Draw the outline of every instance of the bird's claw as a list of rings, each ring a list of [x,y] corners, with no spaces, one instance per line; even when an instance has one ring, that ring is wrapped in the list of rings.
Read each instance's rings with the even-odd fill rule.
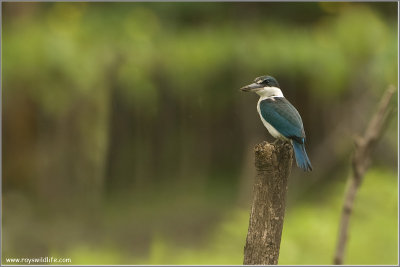
[[[277,138],[273,143],[274,145],[278,145],[282,144],[282,140],[279,138]]]

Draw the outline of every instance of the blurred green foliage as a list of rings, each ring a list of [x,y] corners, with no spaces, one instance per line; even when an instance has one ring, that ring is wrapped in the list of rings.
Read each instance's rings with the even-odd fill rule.
[[[122,253],[117,247],[110,244],[93,248],[83,247],[79,244],[66,253],[81,264],[127,264],[131,263],[156,265],[163,264],[185,265],[194,263],[202,265],[218,264],[223,265],[241,265],[243,260],[243,246],[245,241],[250,211],[242,209],[236,209],[226,213],[221,221],[206,235],[205,245],[190,244],[179,244],[160,233],[155,233],[153,237],[148,255],[135,257],[131,255]],[[347,264],[353,265],[378,264],[395,264],[397,256],[398,229],[396,224],[397,216],[397,193],[392,189],[397,187],[396,173],[379,169],[373,169],[368,174],[357,198],[351,225]],[[342,205],[345,183],[342,181],[329,189],[329,199],[314,198],[293,209],[289,209],[285,221],[281,247],[280,264],[289,265],[329,264],[332,260],[332,255],[334,251],[337,232],[337,226]],[[385,194],[385,198],[379,197]]]
[[[363,131],[384,89],[390,84],[397,85],[397,20],[396,3],[111,3],[59,3],[3,3],[2,25],[3,155],[3,264],[5,257],[42,256],[72,257],[72,264],[241,264],[251,197],[252,147],[268,137],[255,111],[256,97],[242,94],[237,90],[257,76],[269,74],[277,78],[285,95],[300,111],[307,134],[307,149],[315,170],[309,175],[294,169],[291,176],[288,208],[282,239],[280,264],[331,264],[333,256],[345,179],[349,171],[349,160],[352,150],[352,136]],[[396,264],[397,246],[397,121],[392,119],[374,154],[374,168],[368,174],[358,197],[351,224],[351,234],[345,264]]]

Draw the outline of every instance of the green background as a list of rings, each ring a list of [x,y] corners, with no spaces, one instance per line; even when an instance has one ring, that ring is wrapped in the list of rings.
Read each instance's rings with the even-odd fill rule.
[[[302,116],[307,136],[306,148],[314,169],[312,173],[304,173],[294,165],[290,176],[288,198],[279,264],[332,264],[342,203],[354,145],[354,136],[363,133],[385,89],[391,84],[397,87],[397,3],[317,3],[60,3],[2,3],[2,205],[2,263],[9,257],[70,257],[73,264],[241,264],[248,224],[254,175],[253,147],[264,140],[273,141],[260,121],[256,109],[257,95],[241,93],[239,88],[251,82],[255,77],[268,74],[277,78],[285,97],[297,108]],[[398,264],[398,244],[397,119],[395,111],[372,155],[372,164],[357,195],[351,221],[345,264]],[[397,109],[397,91],[391,104]]]

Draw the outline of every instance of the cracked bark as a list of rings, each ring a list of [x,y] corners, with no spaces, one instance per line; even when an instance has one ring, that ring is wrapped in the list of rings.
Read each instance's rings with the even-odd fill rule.
[[[278,263],[280,244],[284,218],[288,177],[290,173],[293,159],[293,152],[292,147],[289,143],[273,144],[264,142],[255,146],[255,159],[256,175],[253,190],[253,200],[246,243],[244,250],[244,265],[273,265]]]

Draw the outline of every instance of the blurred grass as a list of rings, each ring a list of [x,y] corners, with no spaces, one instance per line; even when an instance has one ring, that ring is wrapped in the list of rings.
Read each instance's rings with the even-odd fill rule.
[[[350,230],[348,247],[344,264],[354,264],[358,265],[369,264],[397,264],[397,244],[398,240],[397,221],[398,214],[397,197],[398,182],[396,173],[390,170],[372,169],[367,174],[357,196],[350,224]],[[284,232],[282,238],[281,257],[280,264],[331,264],[336,246],[336,240],[345,187],[345,183],[337,183],[331,188],[332,192],[328,198],[315,201],[311,204],[302,205],[289,213],[285,220]]]
[[[241,265],[243,258],[243,249],[246,237],[249,217],[249,209],[237,208],[226,213],[221,221],[210,231],[206,233],[204,244],[195,246],[191,241],[180,245],[164,234],[155,232],[152,238],[148,255],[132,257],[131,253],[123,253],[111,244],[97,246],[91,248],[84,244],[77,244],[62,254],[70,256],[73,260],[73,264],[121,264],[182,265],[192,264],[201,265]],[[398,215],[397,196],[397,175],[394,171],[378,168],[374,168],[368,172],[357,196],[350,226],[350,234],[348,246],[346,253],[345,264],[354,265],[374,264],[393,265],[397,264],[397,248],[398,236],[397,219]],[[285,219],[281,247],[279,265],[327,265],[332,264],[345,186],[342,177],[336,177],[343,182],[336,183],[329,189],[328,196],[317,199],[308,200],[297,204],[295,208],[288,208]]]

